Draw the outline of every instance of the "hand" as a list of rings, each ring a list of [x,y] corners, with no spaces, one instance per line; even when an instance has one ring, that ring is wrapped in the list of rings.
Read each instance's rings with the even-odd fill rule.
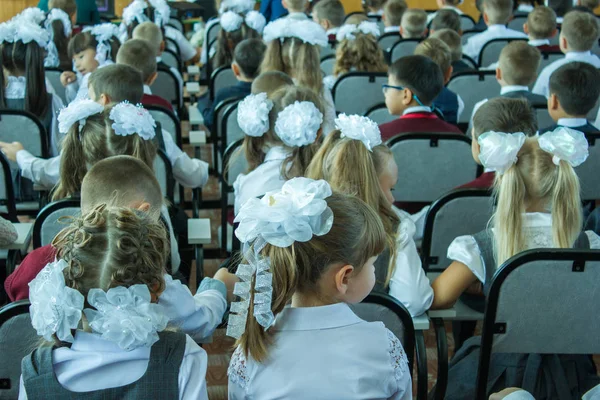
[[[230,302],[234,300],[233,290],[235,283],[239,282],[239,278],[234,274],[228,272],[227,268],[220,268],[215,274],[213,278],[214,279],[222,281],[226,285],[227,291],[227,301]]]
[[[74,72],[70,71],[66,71],[61,74],[60,79],[61,84],[65,87],[76,80],[76,75]]]
[[[8,160],[12,161],[16,161],[16,156],[17,152],[24,149],[23,145],[21,143],[17,142],[8,143],[4,142],[0,142],[0,150],[4,153]]]

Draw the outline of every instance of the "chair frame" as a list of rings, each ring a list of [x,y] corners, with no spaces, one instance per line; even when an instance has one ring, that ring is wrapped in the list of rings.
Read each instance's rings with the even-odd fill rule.
[[[4,183],[6,191],[6,205],[8,218],[10,222],[16,223],[18,222],[17,213],[16,202],[10,166],[4,154],[0,154],[0,163],[3,170],[5,181]]]
[[[23,116],[27,117],[33,121],[38,127],[40,135],[41,158],[47,159],[49,156],[49,134],[44,127],[37,116],[27,111],[23,110],[9,109],[5,108],[0,110],[0,122],[4,115],[12,115]]]
[[[471,21],[472,22],[474,27],[478,24],[477,23],[470,15],[466,14],[461,14],[460,13],[459,18],[461,22],[461,30],[462,28],[462,21],[463,19],[467,19]],[[471,30],[473,30],[472,28]],[[429,26],[428,27],[429,29]]]
[[[223,121],[225,121],[225,116],[229,107],[243,99],[240,97],[232,97],[222,101],[215,107],[213,116],[214,118],[210,135],[213,146],[213,158],[214,172],[218,177],[220,173],[218,158],[219,153],[223,153],[226,146],[222,145],[225,143],[223,133]],[[219,122],[216,118],[222,111],[223,115],[223,120]],[[219,136],[219,129],[221,134]]]
[[[390,63],[393,63],[394,61],[392,57],[393,57],[394,49],[402,43],[409,43],[407,42],[415,43],[419,43],[424,39],[414,39],[416,38],[408,39],[404,39],[400,38],[400,40],[395,43],[390,49],[389,53],[389,57]]]
[[[209,91],[210,101],[214,101],[216,93],[214,86],[214,82],[217,76],[224,71],[228,70],[232,70],[230,66],[223,66],[216,69],[211,73],[209,83]]]
[[[335,97],[336,91],[340,83],[345,79],[349,77],[369,77],[369,82],[374,83],[378,77],[387,77],[387,73],[377,72],[359,72],[353,71],[355,72],[349,72],[338,77],[331,91],[335,107]]]
[[[179,115],[182,115],[183,108],[183,104],[180,104],[180,102],[183,103],[182,89],[179,86],[177,77],[174,74],[169,68],[159,68],[158,71],[166,73],[170,75],[175,83],[176,83],[175,88],[176,93],[178,97],[177,102],[177,104],[173,104],[172,100],[170,102],[172,105],[174,109],[176,109]]]
[[[181,122],[174,112],[170,110],[160,106],[154,105],[146,105],[143,107],[150,111],[159,111],[164,113],[168,115],[173,122],[176,127],[175,136],[175,141],[178,147],[182,148],[182,141],[183,143],[182,135]]]
[[[164,151],[158,148],[157,150],[156,156],[160,157],[163,161],[165,165],[165,169],[167,174],[167,192],[168,193],[164,194],[165,198],[173,204],[175,204],[174,199],[174,191],[175,181],[173,177],[171,162]]]
[[[213,71],[210,56],[210,49],[212,45],[218,38],[218,32],[214,39],[211,40],[211,34],[212,30],[218,27],[219,31],[221,29],[221,25],[219,21],[218,21],[210,27],[206,33],[206,38],[208,41],[207,46],[205,46],[206,62],[206,75],[208,78],[210,84],[212,74],[217,70]]]
[[[472,58],[464,54],[462,54],[461,60],[469,64],[470,68],[471,66],[473,70],[477,70],[478,69],[477,64]],[[471,72],[469,71],[464,71],[467,72]]]
[[[482,65],[483,55],[486,49],[490,45],[495,43],[502,42],[510,43],[514,41],[523,41],[527,42],[527,39],[521,38],[497,38],[491,40],[484,44],[484,45],[480,51],[478,57],[478,62],[477,64],[479,68],[487,66]]]
[[[42,225],[50,215],[57,211],[61,209],[72,207],[81,208],[81,202],[79,198],[70,197],[70,198],[62,199],[51,203],[47,205],[40,211],[35,220],[33,228],[33,236],[32,234],[33,248],[36,249],[42,246],[41,241],[41,237]]]
[[[7,304],[0,308],[0,327],[9,320],[14,317],[20,315],[29,313],[30,303],[29,299],[23,299]],[[11,383],[10,379],[0,377],[0,391],[7,390],[11,388]]]
[[[223,153],[222,164],[223,162],[223,173],[220,175],[221,185],[221,248],[223,252],[227,253],[227,243],[228,239],[227,234],[227,228],[228,222],[227,217],[229,204],[228,203],[228,195],[234,191],[233,186],[228,183],[226,179],[228,172],[226,172],[230,159],[242,146],[244,140],[240,139],[230,144]],[[232,237],[232,254],[236,249],[238,250],[242,247],[235,234]],[[237,245],[235,245],[237,240]]]
[[[179,55],[179,54],[174,53],[172,50],[164,48],[163,54],[166,53],[170,54],[173,56],[174,56],[178,63],[177,70],[181,72],[183,69],[183,63]]]

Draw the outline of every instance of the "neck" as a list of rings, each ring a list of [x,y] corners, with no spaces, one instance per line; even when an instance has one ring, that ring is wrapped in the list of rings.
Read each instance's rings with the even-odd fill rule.
[[[332,299],[328,300],[317,294],[311,294],[305,293],[295,292],[292,298],[291,306],[295,308],[308,307],[316,307],[328,305],[337,303],[339,302]]]
[[[529,213],[539,212],[540,213],[549,213],[547,205],[548,204],[544,201],[539,200],[534,202],[533,202],[527,206],[526,207],[526,212]]]
[[[560,113],[560,114],[555,117],[557,117],[555,121],[558,122],[559,119],[582,119],[580,118],[586,119],[587,117],[587,115],[571,115],[564,113]]]

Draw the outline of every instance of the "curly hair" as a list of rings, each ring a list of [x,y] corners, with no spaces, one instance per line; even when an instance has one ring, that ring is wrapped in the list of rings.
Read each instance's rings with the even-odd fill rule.
[[[387,67],[385,63],[382,49],[379,46],[377,40],[373,35],[357,32],[354,39],[345,39],[340,42],[336,51],[336,60],[334,68],[334,76],[338,77],[343,74],[353,71],[364,72],[387,72]]]

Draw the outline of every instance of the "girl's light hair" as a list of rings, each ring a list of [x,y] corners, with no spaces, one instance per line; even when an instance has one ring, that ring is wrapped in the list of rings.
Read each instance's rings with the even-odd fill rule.
[[[318,283],[322,275],[333,265],[352,265],[355,269],[354,275],[358,274],[368,259],[381,253],[385,246],[385,233],[380,219],[374,211],[359,198],[335,193],[326,200],[334,215],[333,225],[329,233],[323,236],[315,236],[306,243],[296,242],[291,247],[283,248],[267,245],[260,254],[270,259],[270,271],[273,275],[273,289],[272,310],[274,315],[279,314],[291,300],[295,292],[316,296],[326,303],[336,301],[324,297],[320,292]],[[272,331],[263,329],[253,316],[254,289],[251,289],[250,306],[245,332],[235,344],[241,346],[246,357],[250,356],[259,363],[266,360],[272,339]],[[254,287],[253,281],[250,288]]]
[[[497,265],[501,265],[511,257],[526,249],[525,245],[526,241],[523,232],[523,215],[529,207],[542,208],[551,211],[554,248],[571,248],[582,229],[581,201],[579,180],[571,165],[561,160],[558,166],[553,163],[551,154],[540,149],[537,138],[527,138],[518,155],[518,161],[502,175],[496,175],[495,192],[497,199],[497,208],[492,220],[495,239],[494,253]]]
[[[388,285],[395,268],[396,248],[396,240],[400,220],[398,216],[392,209],[391,205],[381,189],[378,178],[392,154],[388,147],[384,145],[375,146],[372,153],[360,141],[341,137],[341,132],[337,130],[330,133],[319,150],[315,155],[306,172],[306,177],[317,180],[324,179],[330,184],[333,190],[360,198],[373,209],[377,211],[384,227],[387,247],[390,252],[390,258],[384,286]]]
[[[113,122],[109,117],[111,107],[107,107],[103,113],[89,116],[80,133],[79,123],[75,123],[69,130],[62,143],[60,166],[60,180],[53,194],[53,201],[74,195],[80,192],[83,179],[89,168],[99,161],[112,156],[121,155],[129,155],[141,160],[152,169],[157,150],[154,142],[142,139],[139,135],[135,134],[127,136],[116,135],[111,127]]]
[[[319,46],[306,43],[299,39],[294,37],[288,37],[281,41],[277,39],[268,43],[267,48],[260,70],[261,73],[272,71],[280,71],[286,73],[295,80],[297,85],[308,87],[316,93],[322,94],[323,89],[322,82],[323,78],[320,66],[320,53]]]
[[[377,40],[373,35],[355,32],[355,39],[344,39],[338,44],[336,52],[336,60],[333,74],[337,77],[350,71],[367,72],[387,72],[387,67],[384,60],[383,52],[378,44]]]

